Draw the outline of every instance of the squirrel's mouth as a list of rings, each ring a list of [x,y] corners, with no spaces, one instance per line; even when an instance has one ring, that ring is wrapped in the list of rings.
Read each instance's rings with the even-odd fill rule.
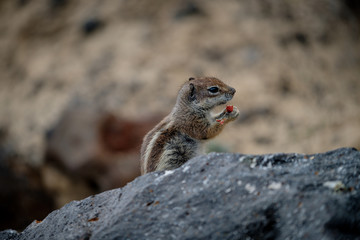
[[[223,101],[219,102],[218,106],[223,105],[227,103],[231,100],[232,100],[233,96],[232,94],[227,94],[226,93],[225,98]]]
[[[229,101],[233,98],[234,94],[235,93],[226,93],[225,96],[227,100],[228,101]]]
[[[216,107],[224,105],[228,103],[232,98],[232,96],[229,100],[228,98],[220,102],[216,105]]]
[[[225,107],[229,104],[228,103],[231,99],[227,100],[225,100],[221,102],[220,102],[215,106],[208,110],[212,111],[211,112],[211,114],[216,115],[217,115],[224,111]]]
[[[221,102],[217,105],[219,106],[224,105],[230,100],[225,100]]]
[[[225,95],[224,97],[224,95],[220,98],[222,99],[218,99],[215,105],[210,105],[206,108],[204,109],[208,110],[219,109],[219,107],[228,103],[233,97],[232,95]]]

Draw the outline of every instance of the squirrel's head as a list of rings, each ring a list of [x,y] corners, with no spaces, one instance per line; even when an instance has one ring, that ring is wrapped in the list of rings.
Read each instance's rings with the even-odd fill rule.
[[[191,77],[188,82],[184,84],[179,93],[179,98],[184,101],[192,107],[198,109],[206,110],[210,110],[215,107],[226,103],[232,99],[236,91],[235,89],[227,85],[220,80],[216,78],[212,77],[203,77],[197,78]]]

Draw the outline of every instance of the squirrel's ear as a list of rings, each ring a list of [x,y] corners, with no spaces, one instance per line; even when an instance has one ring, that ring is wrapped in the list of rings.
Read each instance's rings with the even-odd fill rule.
[[[194,77],[190,77],[189,80],[190,81],[195,80],[195,78]]]
[[[190,89],[189,94],[189,100],[190,102],[196,100],[195,92],[195,88],[194,84],[190,83],[189,85]]]

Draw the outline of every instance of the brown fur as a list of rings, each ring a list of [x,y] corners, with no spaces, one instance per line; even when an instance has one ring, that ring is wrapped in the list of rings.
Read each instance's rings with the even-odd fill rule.
[[[210,77],[204,77],[202,78],[190,78],[188,82],[184,83],[179,92],[177,101],[171,113],[166,117],[152,130],[144,137],[141,153],[141,170],[142,174],[157,170],[172,169],[180,166],[192,157],[196,156],[203,139],[204,140],[212,138],[219,134],[227,123],[234,120],[238,115],[238,110],[234,106],[234,112],[228,113],[225,109],[215,117],[211,116],[210,111],[215,107],[219,105],[224,104],[231,99],[235,93],[235,90],[216,78]],[[211,92],[215,88],[216,92]],[[222,121],[222,123],[217,121],[216,120]]]

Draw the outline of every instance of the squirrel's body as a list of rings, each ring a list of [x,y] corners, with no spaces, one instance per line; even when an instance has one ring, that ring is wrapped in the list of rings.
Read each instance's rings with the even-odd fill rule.
[[[167,116],[145,136],[143,142],[141,150],[141,173],[143,174],[154,171],[173,169],[179,167],[191,158],[197,156],[201,151],[203,141],[214,137],[221,132],[225,124],[235,119],[239,113],[236,107],[230,112],[225,110],[216,116],[211,116],[211,111],[214,107],[224,104],[232,98],[236,90],[228,86],[218,79],[209,77],[203,78],[190,78],[181,88],[178,95],[177,101],[171,113]]]

